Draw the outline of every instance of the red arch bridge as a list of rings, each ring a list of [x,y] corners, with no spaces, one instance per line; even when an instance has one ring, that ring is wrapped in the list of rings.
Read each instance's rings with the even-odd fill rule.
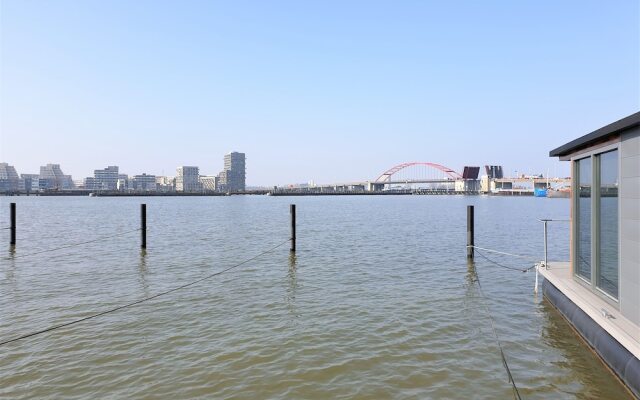
[[[450,168],[442,165],[430,162],[407,162],[396,165],[385,171],[372,181],[356,182],[315,186],[318,188],[325,188],[329,190],[345,191],[352,190],[380,191],[390,189],[408,189],[421,188],[441,190],[454,190],[456,181],[473,180],[478,178],[479,167],[465,167],[463,175]]]

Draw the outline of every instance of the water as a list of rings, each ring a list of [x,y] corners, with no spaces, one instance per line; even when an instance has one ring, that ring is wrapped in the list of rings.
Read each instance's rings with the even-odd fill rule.
[[[476,205],[476,245],[542,258],[542,226],[538,218],[567,218],[570,204],[566,199],[410,196],[299,197],[236,196],[184,198],[71,198],[25,197],[1,198],[1,210],[8,210],[9,200],[18,202],[18,248],[12,255],[5,244],[0,267],[0,341],[75,319],[178,286],[233,265],[285,241],[289,237],[288,203],[298,204],[298,252],[290,257],[287,244],[227,273],[141,305],[0,347],[0,398],[96,398],[341,399],[510,398],[514,397],[474,277],[466,262],[466,204]],[[524,399],[622,399],[630,396],[549,304],[533,294],[534,274],[502,269],[477,256],[477,271],[517,386]],[[37,255],[28,254],[138,228],[140,201],[148,203],[148,252],[140,254],[139,232]],[[550,259],[568,260],[568,224],[556,223],[550,226]],[[506,266],[525,268],[533,265],[527,261],[486,254]],[[1,212],[0,226],[8,226],[8,211]],[[1,230],[0,241],[8,243],[8,230]]]

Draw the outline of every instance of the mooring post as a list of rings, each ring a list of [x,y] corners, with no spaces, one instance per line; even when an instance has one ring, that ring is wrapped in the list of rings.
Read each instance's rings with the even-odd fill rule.
[[[142,249],[146,249],[146,242],[147,244],[146,235],[147,231],[146,212],[146,204],[141,204],[141,247]]]
[[[291,203],[290,208],[291,230],[291,244],[290,251],[295,253],[296,249],[296,205]]]
[[[472,259],[474,258],[474,206],[470,204],[467,208],[467,258]]]
[[[15,246],[16,244],[16,203],[10,203],[10,245]]]

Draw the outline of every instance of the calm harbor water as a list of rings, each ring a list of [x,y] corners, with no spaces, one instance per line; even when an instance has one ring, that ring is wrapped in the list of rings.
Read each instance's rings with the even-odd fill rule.
[[[513,396],[476,280],[466,261],[466,204],[476,205],[476,245],[542,259],[542,226],[538,218],[568,218],[569,202],[565,199],[434,196],[273,197],[261,196],[224,197],[111,198],[1,197],[0,227],[8,226],[8,202],[15,201],[18,207],[18,245],[15,253],[9,253],[8,230],[0,230],[3,252],[0,259],[0,341],[82,317],[178,286],[238,263],[285,241],[289,237],[288,203],[298,204],[298,252],[290,257],[288,244],[225,274],[134,307],[0,347],[0,398],[68,398],[371,399],[509,399]],[[629,395],[552,306],[533,294],[534,274],[508,270],[476,256],[476,269],[516,384],[524,399],[626,399]],[[148,203],[148,251],[140,253],[138,232],[40,254],[35,252],[124,232],[139,227],[139,203]],[[556,223],[550,226],[550,259],[568,260],[568,224]],[[490,258],[509,267],[527,268],[533,263],[487,253]]]

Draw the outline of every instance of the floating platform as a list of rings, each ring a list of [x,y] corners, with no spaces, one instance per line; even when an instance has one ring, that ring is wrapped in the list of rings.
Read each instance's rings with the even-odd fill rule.
[[[549,270],[541,267],[539,271],[545,279],[542,286],[543,294],[561,313],[588,344],[630,390],[636,397],[640,399],[640,331],[637,326],[627,319],[617,310],[608,303],[576,281],[571,274],[569,263],[550,263]]]

